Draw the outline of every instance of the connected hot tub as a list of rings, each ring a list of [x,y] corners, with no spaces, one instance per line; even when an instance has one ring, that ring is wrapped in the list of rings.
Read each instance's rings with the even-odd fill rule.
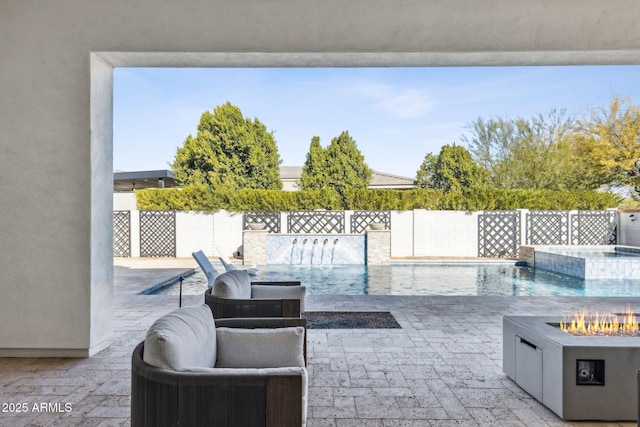
[[[640,279],[640,249],[635,247],[617,246],[558,246],[554,247],[536,248],[534,255],[535,267],[584,279]]]
[[[565,420],[624,421],[637,420],[638,409],[636,371],[640,366],[640,338],[636,336],[575,336],[565,332],[558,327],[563,319],[555,317],[525,316],[504,316],[503,321],[503,372],[529,394]]]

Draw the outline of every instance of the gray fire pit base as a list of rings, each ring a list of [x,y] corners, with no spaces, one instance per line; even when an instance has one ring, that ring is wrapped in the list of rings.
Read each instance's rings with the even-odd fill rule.
[[[504,316],[503,321],[503,372],[529,394],[565,420],[624,421],[637,420],[639,411],[638,390],[640,378],[640,337],[616,337],[610,336],[580,337],[572,336],[555,327],[562,319],[555,317],[525,316]]]
[[[637,407],[638,413],[637,421],[638,419],[640,422],[640,369],[636,371],[637,377],[637,389],[638,403]]]

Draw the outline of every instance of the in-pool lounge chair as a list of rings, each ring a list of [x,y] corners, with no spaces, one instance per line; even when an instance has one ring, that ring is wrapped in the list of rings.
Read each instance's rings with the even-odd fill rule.
[[[131,427],[200,426],[223,427],[298,427],[306,425],[307,412],[306,319],[230,319],[214,320],[208,307],[204,305],[178,309],[158,319],[147,332],[146,339],[137,346],[132,354]]]
[[[217,270],[213,266],[207,257],[202,250],[192,253],[193,258],[194,258],[202,270],[206,277],[208,282],[208,288],[212,287],[215,279],[219,274]]]

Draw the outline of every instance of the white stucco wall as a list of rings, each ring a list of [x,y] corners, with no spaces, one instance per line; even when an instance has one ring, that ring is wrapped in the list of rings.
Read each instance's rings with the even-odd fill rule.
[[[640,33],[637,26],[640,3],[634,0],[607,2],[600,0],[477,0],[469,3],[446,0],[408,0],[400,2],[373,0],[291,0],[269,1],[205,0],[139,0],[83,1],[2,0],[0,6],[0,140],[3,147],[0,166],[7,183],[0,188],[0,233],[2,237],[0,298],[0,355],[90,355],[107,345],[111,333],[113,272],[111,263],[112,173],[112,66],[295,66],[474,65],[639,63]]]
[[[392,232],[391,235],[391,257],[410,257],[414,256],[414,235],[413,231],[414,227],[414,211],[392,211],[390,220]]]
[[[216,251],[220,251],[223,255],[228,257],[235,252],[242,249],[242,221],[243,217],[242,213],[233,213],[222,210],[214,214],[214,246]]]
[[[210,257],[214,255],[214,214],[196,212],[176,212],[176,257],[191,257],[193,252],[201,250]]]
[[[406,257],[450,257],[454,258],[467,257],[477,258],[479,253],[479,217],[483,212],[414,210],[416,211],[391,211],[390,256],[396,259]],[[219,253],[231,258],[236,251],[245,252],[241,246],[247,234],[242,230],[242,213],[227,212],[223,210],[215,213],[193,212],[176,212],[176,256],[190,258],[193,251],[202,250],[210,257],[216,257]],[[620,213],[618,233],[618,245],[640,246],[640,235],[639,212],[628,211]],[[140,211],[131,211],[131,257],[140,257]],[[520,242],[528,245],[527,232],[528,224],[527,217],[531,211],[525,210],[517,210],[520,217]],[[281,233],[288,234],[287,212],[281,212],[282,222]],[[354,211],[345,211],[346,222],[345,234],[350,234],[351,230],[349,218]],[[569,211],[570,216],[578,215],[578,211]],[[570,218],[566,226],[571,227],[573,222]],[[488,234],[486,244],[493,239]],[[563,232],[573,235],[570,229]]]
[[[113,193],[113,210],[125,210],[132,211],[137,209],[137,203],[135,194],[132,192],[124,192],[120,193]]]
[[[479,212],[414,210],[414,256],[419,257],[425,256],[430,257],[478,257],[478,218]]]

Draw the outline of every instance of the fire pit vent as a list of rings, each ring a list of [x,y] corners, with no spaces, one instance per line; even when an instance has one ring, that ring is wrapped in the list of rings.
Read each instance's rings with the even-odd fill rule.
[[[576,385],[587,385],[604,386],[605,372],[604,360],[582,360],[578,359],[576,365],[577,366],[576,373]]]

